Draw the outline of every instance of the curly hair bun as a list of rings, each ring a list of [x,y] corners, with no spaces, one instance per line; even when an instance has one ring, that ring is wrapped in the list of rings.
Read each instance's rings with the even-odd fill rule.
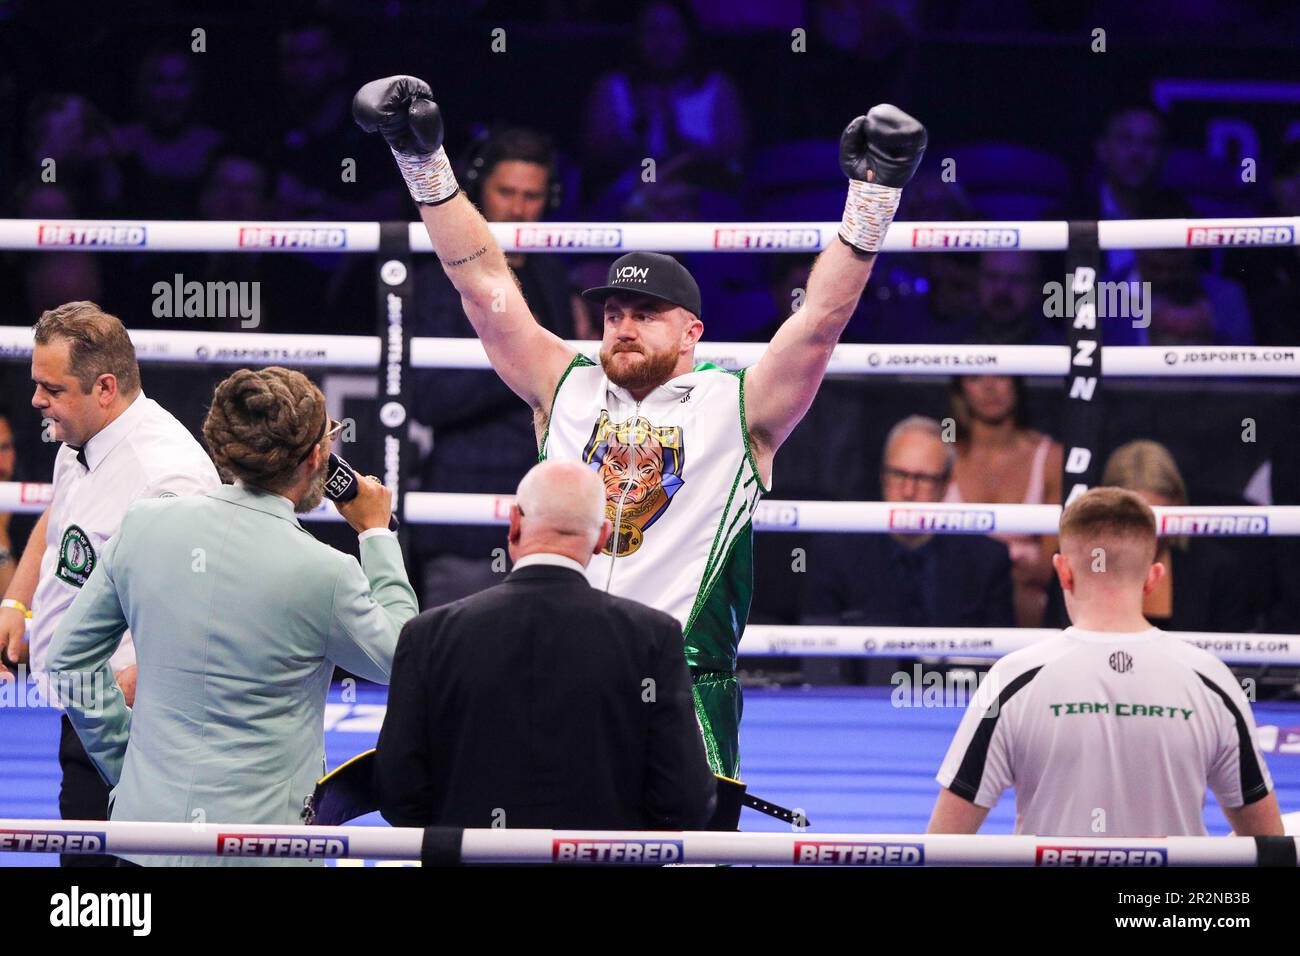
[[[203,434],[216,465],[223,474],[262,487],[272,487],[287,482],[302,458],[319,439],[325,418],[324,394],[305,375],[295,370],[274,366],[259,370],[239,369],[217,386],[210,409],[203,426]]]

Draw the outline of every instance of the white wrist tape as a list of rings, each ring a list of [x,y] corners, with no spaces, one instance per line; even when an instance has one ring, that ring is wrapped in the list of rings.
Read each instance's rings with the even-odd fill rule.
[[[454,197],[459,190],[452,168],[443,148],[439,148],[431,154],[402,154],[393,149],[393,154],[411,195],[417,203],[435,205]]]
[[[885,235],[895,216],[902,194],[902,189],[851,179],[839,235],[844,241],[860,251],[873,253],[879,251]]]

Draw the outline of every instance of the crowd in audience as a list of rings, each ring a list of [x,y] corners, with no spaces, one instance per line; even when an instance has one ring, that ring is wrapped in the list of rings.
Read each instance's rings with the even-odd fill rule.
[[[907,65],[922,21],[937,20],[942,3],[834,1],[766,7],[750,26],[756,50],[778,38],[782,15],[809,22],[808,53],[789,101],[716,63],[709,43],[729,26],[708,1],[645,0],[631,22],[600,45],[623,49],[613,70],[593,66],[582,104],[552,104],[557,112],[575,111],[547,162],[548,190],[564,184],[563,200],[536,213],[592,220],[817,220],[838,218],[844,190],[835,160],[835,137],[845,121],[865,107],[831,77],[867,68],[869,95],[907,105],[919,93]],[[6,163],[19,171],[8,212],[26,218],[393,220],[411,215],[383,144],[350,121],[349,100],[375,51],[346,34],[350,21],[312,15],[283,20],[275,36],[274,89],[246,105],[240,125],[207,114],[229,66],[196,54],[180,40],[159,41],[137,61],[133,108],[99,102],[96,89],[50,88],[15,106],[20,122],[6,137]],[[1093,149],[1085,155],[1057,155],[1025,124],[1022,142],[937,143],[904,199],[903,219],[1165,218],[1199,214],[1296,215],[1300,210],[1300,142],[1262,144],[1256,189],[1190,180],[1186,170],[1197,149],[1172,139],[1167,115],[1149,101],[1128,99],[1115,106],[1092,105]],[[1036,253],[1005,253],[901,256],[879,275],[846,333],[847,341],[1054,343],[1064,338],[1060,321],[1041,315],[1041,285],[1062,270]],[[1106,252],[1106,278],[1151,283],[1151,325],[1109,322],[1108,344],[1297,344],[1300,330],[1295,314],[1300,256],[1294,248],[1230,255],[1168,250]],[[262,276],[266,318],[259,331],[365,331],[373,292],[362,257],[333,254],[290,256],[208,256],[185,271],[234,279]],[[150,302],[151,281],[166,264],[156,256],[96,257],[65,253],[5,258],[20,292],[4,306],[9,322],[72,298],[107,299],[127,315]],[[688,256],[703,288],[711,339],[762,340],[791,304],[772,295],[805,267],[799,256]],[[466,131],[492,129],[508,108],[486,96],[452,94],[448,104],[450,154],[464,166]],[[567,259],[569,289],[586,279],[585,261]],[[560,13],[600,22],[599,11],[560,3]],[[54,183],[39,175],[50,158],[58,165]]]
[[[983,536],[902,532],[890,534],[836,534],[819,536],[808,557],[800,603],[800,623],[924,627],[1066,627],[1070,625],[1059,582],[1049,560],[1057,548],[1056,537],[998,534]],[[949,441],[939,421],[913,415],[895,424],[885,444],[878,499],[901,505],[962,501],[961,476],[975,459],[986,463],[968,484],[981,492],[969,501],[1060,504],[1060,446],[1045,435],[1038,436],[1034,453],[1014,452],[1015,437],[1000,445],[987,428],[977,440]],[[1165,567],[1164,577],[1144,601],[1143,613],[1152,624],[1167,630],[1238,633],[1262,630],[1296,632],[1294,585],[1286,576],[1293,569],[1294,549],[1288,538],[1254,545],[1284,556],[1277,586],[1250,580],[1252,572],[1229,547],[1211,538],[1162,537],[1156,560]],[[1191,504],[1182,475],[1169,449],[1154,440],[1134,440],[1114,449],[1107,458],[1100,483],[1136,492],[1152,507],[1184,507]],[[956,379],[953,394],[964,394],[974,379]],[[1044,460],[1056,459],[1056,472],[1041,473]],[[1038,434],[1014,425],[1016,431],[1032,442]],[[997,378],[989,377],[989,392],[1005,387]]]

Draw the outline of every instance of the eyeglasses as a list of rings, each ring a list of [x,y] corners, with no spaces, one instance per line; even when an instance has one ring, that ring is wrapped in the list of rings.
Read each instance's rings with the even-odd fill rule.
[[[948,475],[944,473],[938,474],[918,472],[912,472],[896,468],[884,467],[882,471],[882,478],[886,484],[893,482],[901,484],[910,480],[920,485],[925,485],[936,488],[940,487],[948,481]]]
[[[322,428],[322,434],[307,449],[300,457],[295,466],[300,465],[310,456],[312,450],[319,445],[327,438],[332,442],[342,430],[343,424],[327,417],[326,423]]]

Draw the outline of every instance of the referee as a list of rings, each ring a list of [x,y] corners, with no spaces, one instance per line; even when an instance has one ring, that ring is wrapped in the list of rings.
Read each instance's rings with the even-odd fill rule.
[[[54,499],[34,528],[0,607],[0,644],[13,662],[27,662],[44,698],[59,708],[58,695],[51,693],[46,654],[56,627],[96,565],[105,543],[117,532],[127,508],[138,499],[201,494],[218,487],[221,479],[204,449],[179,421],[143,393],[134,347],[121,321],[89,301],[78,301],[44,312],[35,326],[31,376],[35,387],[32,402],[55,439],[63,442],[54,463]],[[58,805],[63,819],[107,820],[109,788],[92,763],[65,713],[62,719],[59,759],[62,776]],[[109,663],[129,705],[134,702],[135,655],[129,632]],[[62,855],[63,866],[114,866],[111,856]]]
[[[1156,562],[1156,523],[1151,509],[1133,492],[1106,487],[1088,491],[1065,509],[1060,524],[1060,551],[1053,559],[1074,627],[1001,658],[990,670],[963,719],[937,777],[942,787],[928,828],[931,833],[975,833],[1006,788],[1015,787],[1017,804],[1016,832],[1041,836],[1130,837],[1205,835],[1203,808],[1207,787],[1212,789],[1235,835],[1282,835],[1283,827],[1269,772],[1258,750],[1250,704],[1227,666],[1211,654],[1152,627],[1142,614],[1143,597],[1162,579],[1164,567]]]

